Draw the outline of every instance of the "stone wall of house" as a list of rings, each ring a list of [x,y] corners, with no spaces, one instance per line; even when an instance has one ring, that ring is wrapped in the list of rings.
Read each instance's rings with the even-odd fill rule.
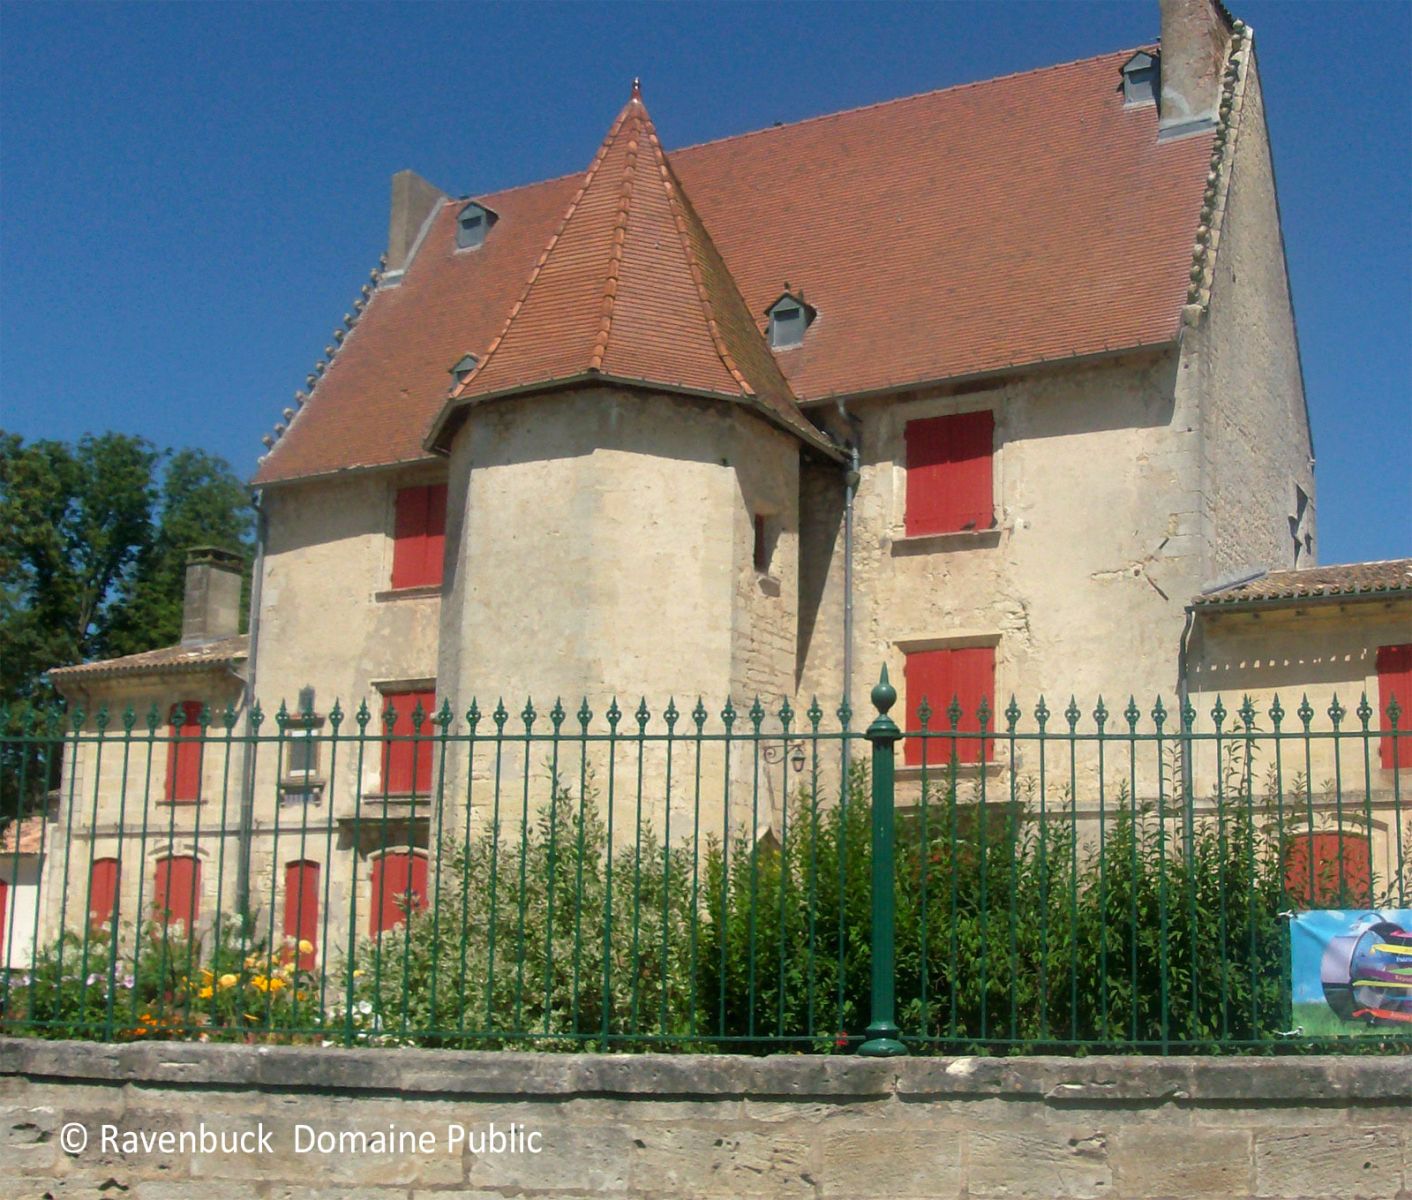
[[[113,858],[119,860],[118,915],[120,924],[136,924],[151,912],[156,861],[169,855],[196,855],[201,861],[200,913],[209,920],[220,909],[231,911],[235,880],[234,857],[222,858],[223,833],[238,827],[243,782],[245,717],[242,682],[225,669],[126,679],[97,680],[70,687],[70,703],[85,710],[82,730],[55,747],[64,757],[55,819],[45,824],[45,868],[39,901],[41,948],[63,928],[82,929],[89,896],[89,879],[95,860]],[[190,700],[208,705],[211,720],[200,756],[200,802],[165,803],[172,728],[168,719],[173,706]],[[237,713],[232,738],[227,741],[224,715],[228,704]],[[129,705],[136,718],[129,732],[123,716]],[[148,722],[153,705],[160,717],[155,730]],[[33,949],[26,947],[23,958],[27,965]]]
[[[948,1197],[1289,1198],[1329,1195],[1397,1200],[1412,1194],[1412,1062],[1399,1058],[949,1058],[870,1060],[854,1057],[596,1056],[163,1044],[116,1046],[56,1042],[0,1041],[0,1196],[22,1198],[120,1194],[140,1200],[261,1196],[417,1200],[448,1194],[476,1198],[617,1196],[651,1200],[689,1196],[939,1199]],[[125,1137],[166,1138],[147,1149]],[[394,1150],[376,1153],[379,1134]]]
[[[1220,196],[1220,241],[1216,250],[1209,311],[1194,326],[1185,328],[1178,397],[1188,398],[1201,428],[1201,517],[1207,549],[1205,580],[1225,579],[1252,568],[1285,569],[1317,563],[1313,455],[1262,93],[1251,49],[1244,96],[1229,154],[1229,183]],[[1296,558],[1294,533],[1302,539]],[[1308,498],[1301,513],[1299,495]]]
[[[1015,692],[1027,716],[1043,691],[1055,711],[1074,693],[1087,714],[1101,693],[1112,708],[1136,693],[1148,707],[1156,693],[1174,694],[1183,605],[1197,588],[1201,553],[1196,527],[1198,450],[1192,414],[1174,406],[1175,354],[1163,353],[1016,377],[986,385],[853,404],[862,421],[862,465],[855,512],[855,709],[885,661],[900,691],[906,651],[953,645],[995,645],[999,707]],[[909,420],[988,408],[995,412],[995,529],[910,539],[905,532],[905,428]],[[836,548],[822,594],[827,598],[810,635],[801,694],[838,695],[842,663],[842,538],[829,519],[812,532],[812,542]]]

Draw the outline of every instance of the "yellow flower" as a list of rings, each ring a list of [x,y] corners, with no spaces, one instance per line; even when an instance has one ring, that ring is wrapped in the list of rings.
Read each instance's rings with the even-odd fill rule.
[[[213,994],[213,989],[211,985],[207,984],[199,989],[197,994],[198,998],[205,999],[211,998]]]
[[[244,965],[248,969],[254,970],[258,967],[260,962],[259,955],[252,954],[246,957]]]
[[[301,954],[311,954],[314,948],[311,942],[306,939],[300,939],[298,943],[298,949]]]
[[[213,971],[208,968],[201,968],[200,973],[204,981],[210,983],[213,978]]]
[[[267,991],[269,987],[269,981],[265,975],[255,975],[250,980],[250,985],[261,992]]]
[[[277,992],[281,990],[287,986],[286,980],[279,977],[275,977],[268,980],[268,987],[270,991]]]
[[[219,980],[219,984],[222,989],[228,989],[235,986],[238,981],[237,975],[230,973],[226,973],[221,976]]]

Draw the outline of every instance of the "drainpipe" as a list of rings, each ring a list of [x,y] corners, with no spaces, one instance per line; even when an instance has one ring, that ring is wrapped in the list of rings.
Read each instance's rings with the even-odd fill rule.
[[[253,830],[256,771],[256,727],[252,718],[256,703],[256,679],[263,568],[267,530],[267,519],[262,504],[262,494],[256,491],[251,498],[256,511],[256,553],[252,571],[252,581],[248,629],[249,641],[244,692],[246,749],[239,818],[236,909],[243,921],[248,919],[250,892],[250,866]]]
[[[1189,690],[1189,641],[1194,621],[1194,606],[1188,604],[1185,608],[1185,622],[1179,643],[1177,691],[1178,695],[1178,727],[1182,732],[1182,751],[1181,755],[1184,825],[1189,850],[1192,831],[1190,825],[1190,807],[1193,802],[1193,769],[1191,759],[1192,742],[1185,734],[1185,712],[1188,706]]]
[[[854,612],[853,549],[854,502],[859,478],[859,445],[861,438],[861,420],[855,415],[848,412],[841,397],[835,402],[839,415],[850,427],[849,456],[845,471],[844,556],[843,667],[843,679],[841,703],[851,711],[851,684],[853,676],[853,634]],[[850,765],[850,743],[845,737],[842,744],[842,763],[844,785],[846,789]]]

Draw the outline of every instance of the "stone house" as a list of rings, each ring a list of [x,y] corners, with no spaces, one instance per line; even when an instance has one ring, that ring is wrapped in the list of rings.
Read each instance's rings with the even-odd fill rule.
[[[599,717],[613,700],[690,703],[859,704],[883,663],[901,683],[908,722],[957,698],[965,731],[1012,693],[1149,698],[1178,689],[1185,607],[1213,578],[1305,567],[1317,561],[1312,450],[1253,34],[1216,0],[1161,0],[1161,43],[666,151],[636,83],[585,172],[489,194],[452,197],[408,170],[393,177],[387,252],[267,443],[256,477],[261,533],[248,644],[231,621],[202,618],[202,588],[229,588],[215,562],[191,595],[193,639],[186,647],[52,673],[66,694],[179,707],[165,770],[171,792],[144,886],[208,921],[238,876],[284,898],[286,932],[302,933],[308,895],[320,911],[358,901],[377,927],[388,893],[424,888],[432,790],[484,807],[486,766],[434,754],[412,717],[449,703],[459,730],[469,705],[586,703]],[[268,719],[284,703],[279,750],[250,757],[235,738],[199,762],[180,757],[202,704],[243,721],[254,696]],[[67,780],[79,834],[123,831],[112,771],[84,749]],[[360,704],[397,713],[382,752],[330,758],[335,700],[346,723]],[[901,777],[915,782],[921,747],[908,740]],[[530,773],[511,748],[496,770]],[[234,830],[251,857],[228,862]],[[740,767],[706,764],[713,781]]]

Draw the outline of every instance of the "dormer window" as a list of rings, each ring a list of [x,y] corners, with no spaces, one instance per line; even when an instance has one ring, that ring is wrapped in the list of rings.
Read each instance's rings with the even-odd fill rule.
[[[817,312],[800,297],[787,291],[766,310],[769,320],[769,341],[772,349],[785,349],[802,344],[806,330]]]
[[[497,214],[478,203],[470,202],[461,209],[457,219],[457,247],[462,249],[478,247],[484,243],[489,229],[497,218]]]
[[[449,369],[456,385],[463,383],[475,369],[478,364],[478,359],[474,354],[466,353]]]
[[[1124,101],[1125,107],[1157,102],[1160,72],[1159,60],[1153,55],[1144,51],[1138,51],[1122,66]]]

